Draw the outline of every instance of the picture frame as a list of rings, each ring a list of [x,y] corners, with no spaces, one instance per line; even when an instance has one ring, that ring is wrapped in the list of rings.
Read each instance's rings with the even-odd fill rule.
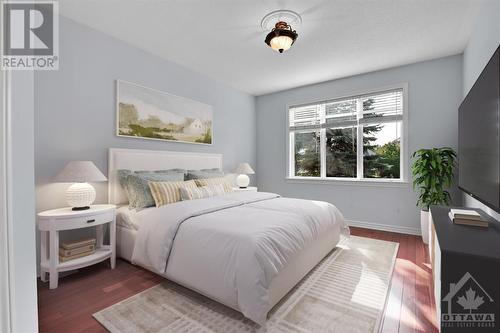
[[[201,102],[122,80],[116,80],[116,136],[173,142],[207,145],[213,145],[213,110],[212,106]]]

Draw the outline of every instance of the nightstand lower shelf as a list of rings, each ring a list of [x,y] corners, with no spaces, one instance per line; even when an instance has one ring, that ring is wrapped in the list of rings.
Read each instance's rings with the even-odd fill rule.
[[[87,266],[92,265],[105,260],[111,258],[112,252],[109,246],[103,246],[103,247],[96,249],[95,253],[87,256],[71,260],[64,262],[60,262],[56,267],[56,271],[61,272],[82,268]],[[50,265],[49,261],[42,261],[41,264],[41,271],[48,273],[50,269]]]

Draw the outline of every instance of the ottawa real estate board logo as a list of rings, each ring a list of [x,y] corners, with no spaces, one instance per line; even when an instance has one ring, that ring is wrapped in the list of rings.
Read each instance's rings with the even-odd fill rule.
[[[58,3],[55,1],[38,1],[34,2],[16,1],[1,1],[1,64],[1,70],[57,70],[59,59],[59,28]]]
[[[466,328],[477,328],[479,333],[481,328],[495,328],[495,315],[494,311],[495,307],[494,300],[488,293],[468,271],[457,283],[450,283],[449,292],[443,297],[442,302],[441,327]]]

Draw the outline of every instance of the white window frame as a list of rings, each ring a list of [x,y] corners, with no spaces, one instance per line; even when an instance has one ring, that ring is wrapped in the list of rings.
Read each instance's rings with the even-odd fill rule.
[[[405,187],[409,186],[409,163],[408,136],[408,83],[405,82],[362,91],[358,91],[340,95],[305,101],[300,101],[287,104],[285,109],[286,117],[285,127],[286,139],[286,165],[285,178],[288,183],[327,184],[354,185],[388,187]],[[326,177],[326,149],[325,145],[320,145],[321,153],[320,157],[321,177],[307,177],[295,176],[295,164],[292,158],[294,155],[294,148],[291,144],[293,137],[293,131],[289,131],[290,118],[289,109],[294,106],[321,103],[330,100],[335,100],[353,98],[360,96],[381,93],[387,91],[402,89],[403,106],[402,123],[400,170],[402,176],[398,179],[384,178],[362,178],[363,174],[363,165],[360,160],[362,155],[358,153],[357,170],[358,178],[336,177]],[[363,142],[358,139],[358,143],[357,151],[363,151]],[[321,130],[321,136],[327,135],[325,131]],[[358,132],[362,130],[362,126],[357,126]],[[359,113],[360,108],[357,108]]]

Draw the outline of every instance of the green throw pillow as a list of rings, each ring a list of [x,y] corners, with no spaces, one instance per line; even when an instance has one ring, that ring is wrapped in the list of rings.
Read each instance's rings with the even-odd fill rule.
[[[224,172],[223,172],[219,169],[213,169],[192,170],[187,170],[186,179],[186,180],[203,179],[215,178],[219,178],[224,176]]]
[[[128,196],[130,208],[143,208],[155,206],[155,202],[150,190],[148,182],[151,181],[157,182],[180,181],[184,181],[184,173],[180,172],[175,173],[135,173],[128,175],[126,181],[126,192]]]

